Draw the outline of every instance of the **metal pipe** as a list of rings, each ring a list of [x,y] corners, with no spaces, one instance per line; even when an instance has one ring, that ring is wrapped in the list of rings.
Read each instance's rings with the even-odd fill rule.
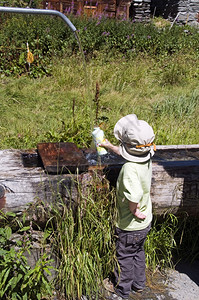
[[[9,13],[27,14],[35,14],[50,15],[54,15],[59,17],[63,19],[65,23],[69,26],[72,31],[75,32],[76,30],[75,26],[72,23],[64,14],[56,10],[40,9],[24,8],[6,7],[0,7],[0,12]]]
[[[4,197],[5,195],[5,189],[4,185],[0,184],[0,199]]]

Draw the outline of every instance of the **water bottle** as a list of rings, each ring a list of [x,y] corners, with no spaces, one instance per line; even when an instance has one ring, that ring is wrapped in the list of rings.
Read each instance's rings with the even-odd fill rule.
[[[98,153],[98,155],[103,155],[107,154],[107,152],[105,148],[99,146],[99,144],[104,142],[105,141],[104,134],[103,130],[100,129],[100,127],[95,127],[92,133],[92,136]]]

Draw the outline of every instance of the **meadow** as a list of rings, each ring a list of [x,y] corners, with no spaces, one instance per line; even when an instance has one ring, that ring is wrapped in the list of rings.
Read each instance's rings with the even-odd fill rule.
[[[115,122],[121,117],[129,113],[136,113],[138,117],[147,121],[153,126],[156,136],[156,144],[197,144],[199,139],[198,132],[199,92],[198,88],[199,68],[199,46],[198,29],[187,26],[171,26],[167,22],[159,20],[146,24],[138,24],[126,21],[102,20],[78,18],[71,18],[77,29],[83,51],[82,55],[74,35],[58,20],[28,16],[20,16],[4,19],[1,23],[0,44],[1,80],[0,91],[1,135],[0,148],[35,148],[38,142],[47,141],[65,141],[74,142],[81,147],[89,147],[91,143],[91,131],[93,126],[101,124],[108,139],[115,142],[112,132]],[[36,60],[29,66],[26,61],[26,40]]]
[[[73,142],[79,147],[91,147],[92,142],[91,133],[94,125],[100,125],[111,142],[116,143],[112,130],[117,120],[126,114],[135,113],[141,119],[148,121],[153,128],[156,136],[155,141],[156,145],[198,144],[199,138],[199,55],[198,30],[187,26],[181,27],[176,25],[171,29],[167,23],[163,27],[155,24],[135,24],[131,22],[120,22],[101,20],[74,19],[82,45],[84,56],[80,53],[77,41],[62,26],[51,19],[46,28],[46,18],[38,24],[38,20],[15,17],[1,20],[0,49],[1,68],[0,73],[0,149],[26,149],[35,148],[39,142]],[[44,251],[37,265],[32,270],[24,257],[24,252],[31,249],[32,224],[27,226],[24,218],[22,222],[13,214],[11,223],[9,216],[1,214],[3,225],[0,231],[0,279],[0,295],[2,299],[41,299],[48,294],[48,300],[56,289],[60,292],[60,299],[80,299],[82,295],[96,295],[100,297],[101,280],[110,275],[115,261],[114,248],[115,198],[114,189],[100,195],[94,186],[88,191],[85,208],[85,196],[80,193],[80,201],[76,211],[62,203],[57,195],[63,209],[60,214],[60,206],[52,206],[49,221],[44,231],[44,238],[41,248],[45,249],[45,244],[50,244],[55,254],[60,260],[56,281],[50,283],[45,274],[51,271],[51,262]],[[153,227],[146,241],[146,259],[147,269],[153,272],[172,266],[180,258],[197,259],[199,251],[198,220],[194,218],[190,220],[186,214],[181,219],[169,214],[164,216],[160,222],[154,217]],[[15,230],[22,234],[19,251],[10,247],[10,236]],[[27,37],[35,59],[30,66],[26,63],[26,43]],[[24,236],[28,238],[24,244]],[[190,245],[191,251],[186,247]],[[31,21],[31,26],[26,25]]]
[[[156,136],[155,142],[160,145],[165,144],[197,144],[199,140],[199,117],[198,60],[194,60],[187,55],[168,57],[158,62],[149,57],[141,55],[133,59],[126,59],[122,57],[113,58],[108,63],[102,53],[100,57],[90,60],[86,65],[86,73],[80,56],[65,57],[61,61],[56,59],[52,68],[52,75],[48,77],[36,78],[36,79],[23,75],[18,78],[1,77],[0,96],[1,105],[0,110],[1,116],[0,123],[1,133],[0,148],[18,148],[22,149],[33,148],[40,142],[54,142],[63,141],[74,142],[80,147],[91,147],[91,132],[94,124],[102,126],[108,139],[115,143],[116,141],[113,136],[113,127],[117,120],[126,114],[133,113],[137,114],[138,118],[148,121],[154,129]],[[97,102],[95,100],[97,93]]]

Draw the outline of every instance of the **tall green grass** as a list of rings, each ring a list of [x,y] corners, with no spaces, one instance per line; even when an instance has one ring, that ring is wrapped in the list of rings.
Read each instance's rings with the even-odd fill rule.
[[[102,182],[94,172],[92,184],[88,178],[83,184],[76,182],[79,192],[79,198],[77,204],[71,201],[66,205],[63,201],[59,206],[55,203],[51,208],[51,217],[48,223],[48,227],[51,232],[51,244],[53,251],[57,256],[60,262],[57,277],[55,284],[60,292],[65,295],[66,299],[80,299],[82,295],[93,296],[97,299],[100,293],[100,289],[103,279],[109,275],[114,263],[114,235],[115,215],[116,213],[114,191],[109,191],[108,187],[106,182]]]
[[[66,58],[61,61],[55,61],[51,77],[45,77],[37,79],[32,79],[26,76],[22,76],[14,79],[5,77],[1,78],[0,93],[0,125],[1,133],[0,148],[34,148],[40,142],[70,141],[81,147],[91,147],[91,131],[96,114],[94,102],[97,82],[99,86],[98,109],[98,115],[97,124],[103,123],[103,128],[106,135],[112,142],[116,142],[112,135],[114,125],[120,117],[130,113],[136,113],[138,117],[147,121],[154,127],[157,144],[197,144],[199,139],[199,114],[198,61],[193,62],[190,56],[182,56],[178,64],[178,69],[184,68],[185,72],[178,74],[178,80],[169,82],[163,79],[168,69],[165,70],[165,66],[172,68],[173,61],[170,62],[166,59],[158,62],[147,56],[140,56],[132,60],[127,60],[121,57],[115,58],[106,63],[105,57],[101,53],[97,59],[87,62],[87,78],[89,86],[85,85],[85,72],[81,56]],[[183,60],[187,60],[186,67]]]
[[[169,267],[173,268],[174,264],[173,255],[175,250],[177,249],[177,245],[175,239],[175,235],[178,229],[178,221],[177,217],[169,213],[163,220],[158,222],[156,216],[153,222],[153,226],[147,237],[145,244],[146,258],[146,264],[148,268],[154,271],[163,269]]]

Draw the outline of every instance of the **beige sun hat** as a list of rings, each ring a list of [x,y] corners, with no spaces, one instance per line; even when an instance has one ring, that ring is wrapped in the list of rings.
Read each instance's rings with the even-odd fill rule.
[[[143,120],[139,120],[135,114],[129,114],[119,120],[116,124],[114,128],[114,136],[122,143],[119,147],[120,153],[122,157],[129,161],[136,162],[145,162],[151,158],[154,154],[153,143],[155,135],[151,126],[147,122]]]

